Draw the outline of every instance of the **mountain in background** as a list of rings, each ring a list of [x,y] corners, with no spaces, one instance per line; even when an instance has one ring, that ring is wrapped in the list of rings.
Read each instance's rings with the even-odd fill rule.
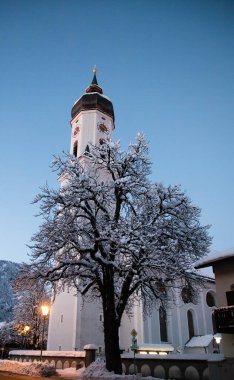
[[[17,277],[20,266],[20,264],[4,260],[0,260],[0,322],[6,321],[7,322],[11,321],[13,316],[13,309],[15,302],[15,301],[11,284],[12,281]]]

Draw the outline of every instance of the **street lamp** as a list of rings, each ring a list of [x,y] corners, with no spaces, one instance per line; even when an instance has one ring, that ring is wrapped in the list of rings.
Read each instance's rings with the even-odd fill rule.
[[[217,333],[214,335],[214,338],[217,345],[218,351],[220,354],[220,347],[219,346],[222,338],[221,334]]]
[[[41,349],[40,358],[40,362],[42,359],[42,354],[43,346],[44,336],[45,324],[45,320],[48,315],[49,315],[49,306],[47,305],[42,305],[41,308],[41,314],[43,318],[43,323],[42,334]]]
[[[27,345],[26,343],[27,335],[29,332],[31,327],[29,325],[25,325],[23,330],[24,338],[24,342],[23,347],[28,348],[26,347]]]
[[[137,337],[137,332],[134,328],[131,332],[132,338],[132,343],[131,347],[130,347],[134,354],[134,372],[136,376],[136,367],[135,356],[136,352],[139,347],[138,348],[137,340],[136,335]]]

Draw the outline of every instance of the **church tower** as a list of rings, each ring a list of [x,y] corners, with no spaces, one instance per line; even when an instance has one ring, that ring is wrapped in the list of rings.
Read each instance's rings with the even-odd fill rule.
[[[85,153],[90,143],[94,145],[105,141],[105,139],[110,139],[114,128],[114,111],[112,103],[103,93],[102,88],[99,87],[96,76],[96,68],[93,69],[94,76],[91,85],[87,88],[85,93],[76,101],[72,108],[71,115],[72,119],[71,120],[71,143],[70,154],[80,157]]]
[[[84,345],[90,343],[97,344],[100,353],[104,348],[103,323],[102,307],[99,303],[91,302],[84,302],[79,295],[77,297],[75,289],[71,288],[63,291],[56,296],[51,309],[49,325],[47,350],[64,351],[83,350]],[[96,67],[92,70],[94,75],[92,82],[85,92],[74,104],[71,111],[71,139],[70,154],[80,158],[85,157],[85,152],[89,150],[89,144],[102,144],[107,139],[111,139],[112,133],[114,129],[114,111],[112,103],[107,97],[103,95],[103,90],[98,84],[96,74]]]

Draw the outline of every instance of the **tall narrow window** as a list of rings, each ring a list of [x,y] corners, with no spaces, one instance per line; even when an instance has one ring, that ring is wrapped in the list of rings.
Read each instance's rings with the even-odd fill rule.
[[[189,335],[189,339],[191,339],[194,335],[194,325],[193,316],[191,310],[188,310],[187,315],[188,327]]]
[[[217,332],[216,322],[215,319],[214,314],[212,314],[212,319],[213,333],[216,334]]]
[[[160,330],[160,334],[161,340],[162,342],[166,342],[168,341],[167,332],[167,316],[166,311],[164,307],[160,306],[159,310],[159,314]]]
[[[73,146],[73,154],[76,158],[77,156],[78,146],[78,142],[76,140]]]
[[[217,305],[216,304],[215,296],[214,292],[209,291],[208,293],[207,291],[206,298],[206,302],[209,307],[213,307]]]

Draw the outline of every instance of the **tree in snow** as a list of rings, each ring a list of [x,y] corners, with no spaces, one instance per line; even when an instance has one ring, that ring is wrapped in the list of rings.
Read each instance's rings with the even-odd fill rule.
[[[6,353],[10,347],[20,347],[22,341],[15,326],[13,322],[7,322],[9,323],[0,324],[0,344],[2,351],[1,356],[5,356]]]
[[[74,286],[80,294],[86,297],[100,298],[103,306],[105,352],[107,369],[118,373],[122,373],[119,345],[119,329],[124,310],[130,310],[135,302],[141,301],[146,309],[156,302],[160,304],[166,302],[174,286],[188,287],[193,290],[200,280],[194,272],[193,263],[207,252],[210,241],[207,226],[203,227],[199,222],[200,210],[194,206],[179,186],[166,187],[159,183],[151,183],[149,179],[150,165],[147,146],[142,135],[139,135],[135,144],[130,145],[127,152],[122,152],[118,143],[107,142],[98,146],[90,146],[84,157],[80,160],[73,157],[55,159],[54,166],[63,182],[61,189],[57,190],[45,187],[35,200],[39,205],[44,220],[39,230],[32,238],[32,265],[35,276],[53,284]]]
[[[22,346],[30,345],[34,350],[45,343],[41,341],[42,337],[43,322],[40,310],[41,305],[50,303],[50,297],[49,292],[42,280],[38,279],[35,282],[32,278],[30,269],[26,274],[25,266],[21,270],[24,276],[20,276],[14,281],[13,286],[16,302],[13,311],[13,325],[15,329],[21,337]],[[48,321],[47,319],[45,327],[47,332],[48,325]],[[44,337],[48,336],[45,332]]]
[[[12,283],[17,276],[20,268],[20,264],[4,260],[0,260],[0,323],[4,321],[9,323],[12,319],[13,315],[13,309],[15,302],[14,296],[11,283]]]

